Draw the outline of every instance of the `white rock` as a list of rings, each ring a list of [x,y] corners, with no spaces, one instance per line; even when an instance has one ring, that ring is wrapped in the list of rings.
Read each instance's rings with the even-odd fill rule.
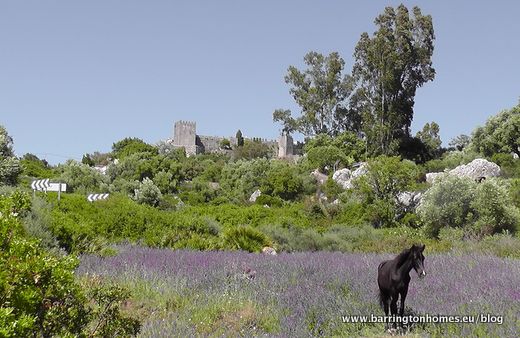
[[[338,170],[333,174],[332,179],[341,186],[345,189],[349,189],[353,188],[353,180],[361,176],[366,174],[368,171],[366,162],[362,162],[356,170],[352,171],[346,168]]]
[[[327,175],[326,175],[322,173],[317,169],[315,169],[310,175],[314,177],[318,183],[318,184],[323,185],[328,178]]]
[[[454,175],[461,177],[468,177],[474,180],[476,180],[482,177],[488,178],[491,177],[496,177],[500,176],[501,171],[499,166],[492,162],[480,158],[475,160],[465,165],[461,165],[449,171],[449,174]]]
[[[352,171],[346,168],[345,168],[343,169],[338,170],[333,174],[332,178],[335,182],[339,184],[344,189],[348,189],[352,188],[351,180],[352,176]]]
[[[262,249],[262,253],[268,255],[277,255],[277,253],[275,249],[271,247],[267,247],[267,246]]]
[[[452,175],[460,177],[467,177],[476,180],[483,178],[496,177],[500,176],[501,172],[500,167],[496,164],[487,160],[479,158],[474,160],[466,165],[461,165],[451,170],[445,172],[431,173],[426,173],[426,182],[433,184],[436,180],[445,175]]]
[[[252,193],[249,199],[249,203],[250,202],[254,203],[259,196],[261,195],[261,191],[258,189]]]

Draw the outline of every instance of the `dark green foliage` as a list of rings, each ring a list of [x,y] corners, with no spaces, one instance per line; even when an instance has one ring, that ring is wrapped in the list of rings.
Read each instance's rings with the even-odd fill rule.
[[[363,140],[354,133],[352,132],[346,131],[341,133],[334,137],[332,137],[326,134],[319,134],[312,138],[306,140],[304,148],[307,153],[312,149],[317,147],[330,146],[336,147],[340,149],[344,156],[351,158],[355,161],[359,161],[365,158],[366,148],[366,144],[364,140]]]
[[[353,75],[357,83],[357,87],[351,101],[352,108],[362,116],[363,124],[363,130],[368,140],[369,153],[373,155],[384,154],[394,154],[402,138],[410,137],[410,127],[413,117],[414,98],[417,89],[435,77],[435,71],[432,66],[433,42],[435,38],[431,16],[422,14],[418,7],[414,7],[412,16],[406,7],[401,4],[395,9],[391,7],[386,7],[384,12],[376,18],[377,31],[371,37],[366,32],[362,34],[354,52],[355,64],[353,68]]]
[[[353,162],[352,158],[348,157],[342,152],[340,148],[333,146],[319,146],[310,149],[307,153],[307,158],[308,164],[310,168],[318,168],[322,172],[326,173],[332,171],[336,168],[347,166]]]
[[[412,190],[419,178],[420,172],[416,165],[412,162],[406,160],[401,161],[399,157],[392,157],[380,156],[368,161],[368,173],[362,176],[354,182],[356,189],[367,209],[367,215],[374,226],[381,227],[395,226],[397,221],[397,216],[396,201],[399,193]]]
[[[267,178],[261,188],[261,191],[272,196],[277,196],[285,200],[295,200],[303,191],[303,180],[299,175],[297,167],[282,161],[271,162],[271,167],[267,173]]]
[[[112,153],[115,158],[122,159],[130,155],[138,153],[142,153],[146,152],[152,155],[157,155],[159,150],[155,147],[146,143],[142,140],[138,138],[126,138],[114,143],[112,146]]]
[[[224,232],[223,237],[223,243],[226,248],[234,249],[243,250],[251,252],[260,252],[263,247],[270,245],[268,237],[261,232],[251,227],[247,226],[239,226],[228,229]]]
[[[225,138],[221,140],[220,144],[220,148],[223,149],[227,150],[231,150],[231,144],[229,140]]]
[[[259,158],[270,158],[274,155],[274,151],[269,145],[257,140],[245,140],[244,145],[234,149],[234,155],[233,155],[236,160],[243,159],[247,159],[249,160]]]
[[[53,178],[56,174],[46,161],[40,159],[35,155],[27,153],[22,158],[20,161],[20,164],[22,168],[22,173],[27,176],[35,178]]]
[[[82,158],[81,163],[90,166],[94,166],[94,161],[92,159],[90,154],[84,154]]]
[[[125,335],[136,334],[140,326],[139,322],[131,318],[120,315],[121,301],[128,296],[119,287],[110,300],[109,311],[98,312],[90,306],[106,304],[106,299],[86,297],[83,288],[75,281],[74,272],[79,262],[74,256],[62,256],[46,250],[34,239],[27,236],[19,220],[20,215],[26,214],[30,208],[30,196],[19,192],[15,192],[8,197],[0,195],[0,337],[10,337],[99,336],[108,337],[89,330],[89,323],[105,323],[104,327],[109,327],[114,332],[124,333]],[[102,289],[110,294],[111,289]]]
[[[438,124],[434,122],[426,123],[421,131],[417,132],[416,136],[425,146],[426,150],[426,154],[427,159],[432,159],[437,157],[440,155],[442,142],[439,133],[440,129]]]
[[[487,120],[485,125],[476,129],[473,133],[472,137],[471,146],[477,151],[489,157],[496,153],[514,153],[520,156],[520,151],[519,147],[520,141],[520,105],[519,105],[509,110],[505,110],[492,117]]]
[[[270,207],[280,207],[284,204],[284,200],[281,198],[277,196],[272,196],[264,194],[263,194],[256,198],[255,203],[259,205],[265,206],[266,205]]]
[[[302,72],[292,65],[289,68],[284,81],[291,86],[290,93],[301,109],[300,117],[293,118],[289,110],[278,109],[273,114],[273,121],[282,123],[284,132],[298,131],[307,136],[316,135],[322,133],[332,135],[336,135],[346,130],[356,130],[359,124],[358,115],[352,115],[347,105],[347,100],[352,90],[353,81],[351,76],[342,74],[345,62],[336,51],[327,56],[315,52],[310,52],[304,56],[304,62],[309,67]]]

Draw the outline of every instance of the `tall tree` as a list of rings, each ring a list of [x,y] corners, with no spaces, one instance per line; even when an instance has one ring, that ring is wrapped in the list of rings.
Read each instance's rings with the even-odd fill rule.
[[[301,115],[295,118],[291,116],[291,110],[278,109],[273,114],[273,121],[282,123],[285,132],[297,131],[307,136],[313,136],[320,133],[335,135],[343,131],[355,129],[358,119],[350,115],[351,111],[348,108],[348,102],[353,86],[353,80],[351,76],[342,74],[345,63],[338,53],[334,52],[326,56],[316,52],[310,52],[304,56],[304,61],[308,68],[302,71],[293,66],[289,67],[284,81],[291,86],[290,93],[301,109]]]
[[[464,134],[460,134],[451,140],[448,145],[460,151],[461,151],[467,146],[470,144],[471,140],[470,136]]]
[[[431,15],[423,16],[419,7],[414,7],[412,17],[405,6],[401,4],[397,9],[386,7],[384,12],[375,19],[375,23],[378,28],[371,38],[365,31],[361,36],[354,53],[355,63],[353,69],[353,75],[356,81],[356,89],[351,100],[351,107],[362,115],[362,128],[368,139],[369,151],[373,154],[390,154],[396,151],[400,141],[410,137],[410,127],[413,117],[414,98],[416,93],[416,89],[425,83],[434,79],[435,73],[431,59],[434,47],[433,43],[435,38]]]
[[[416,137],[425,145],[427,152],[427,158],[430,159],[436,158],[441,152],[441,147],[442,143],[441,139],[439,135],[440,130],[439,125],[435,122],[425,124],[422,130],[417,132]]]

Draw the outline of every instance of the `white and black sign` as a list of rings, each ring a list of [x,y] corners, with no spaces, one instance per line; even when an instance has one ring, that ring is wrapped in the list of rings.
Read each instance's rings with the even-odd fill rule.
[[[41,180],[36,180],[32,181],[31,186],[32,189],[34,190],[43,191],[47,191],[50,185],[50,180],[48,179],[43,179]]]
[[[96,201],[99,200],[106,200],[109,196],[109,194],[107,193],[103,194],[90,194],[87,196],[87,200],[90,202]]]

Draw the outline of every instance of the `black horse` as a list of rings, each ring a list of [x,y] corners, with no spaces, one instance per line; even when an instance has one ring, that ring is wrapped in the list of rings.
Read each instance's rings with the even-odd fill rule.
[[[405,250],[392,260],[382,262],[378,267],[379,302],[387,317],[390,308],[391,315],[403,315],[410,278],[409,274],[412,268],[418,273],[420,278],[426,275],[424,268],[424,259],[423,252],[426,245],[418,246],[414,245],[409,249]],[[399,295],[401,295],[400,308],[399,314],[397,312],[397,302]]]

